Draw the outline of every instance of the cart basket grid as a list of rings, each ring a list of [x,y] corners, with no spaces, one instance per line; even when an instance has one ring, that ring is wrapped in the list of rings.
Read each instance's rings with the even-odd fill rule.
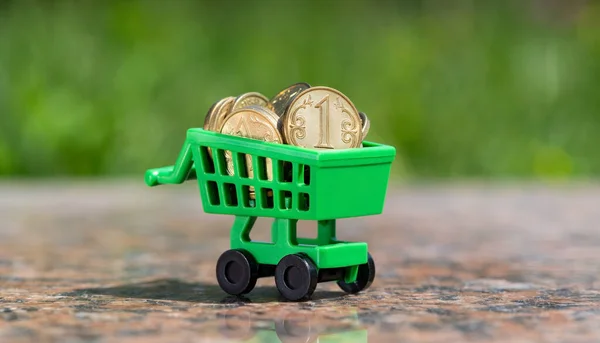
[[[146,171],[146,183],[151,186],[172,183],[181,183],[189,179],[197,178],[204,211],[208,213],[307,220],[323,220],[373,215],[382,213],[390,172],[391,164],[395,156],[395,149],[390,146],[369,142],[363,142],[363,148],[332,150],[307,149],[290,145],[273,143],[217,133],[198,128],[188,129],[186,140],[174,166],[153,169]]]

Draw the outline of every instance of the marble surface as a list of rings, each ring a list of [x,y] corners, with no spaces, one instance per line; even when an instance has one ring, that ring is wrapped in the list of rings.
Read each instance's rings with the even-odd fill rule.
[[[142,181],[57,183],[3,181],[0,190],[0,342],[438,342],[591,342],[600,340],[600,188],[596,185],[541,186],[537,185],[437,185],[390,188],[384,215],[343,220],[338,223],[338,236],[345,240],[367,241],[377,266],[376,280],[366,293],[345,296],[334,283],[319,284],[312,300],[301,303],[284,302],[279,297],[272,278],[260,279],[256,289],[245,298],[228,297],[218,288],[214,274],[216,259],[227,247],[231,217],[204,214],[195,183],[146,189]],[[260,220],[252,239],[265,239],[269,236],[267,220]],[[310,237],[316,232],[313,223],[301,223],[300,232]]]

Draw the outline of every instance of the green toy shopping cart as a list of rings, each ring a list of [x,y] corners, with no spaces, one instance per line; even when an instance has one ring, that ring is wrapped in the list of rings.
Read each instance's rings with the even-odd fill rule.
[[[380,214],[383,209],[391,165],[396,153],[394,147],[368,142],[363,142],[363,148],[336,150],[316,150],[260,141],[193,128],[188,130],[186,140],[174,166],[147,170],[145,180],[147,185],[178,184],[191,179],[197,180],[205,213],[234,215],[235,219],[230,233],[230,249],[221,255],[216,265],[216,274],[219,285],[227,294],[240,295],[252,292],[258,278],[274,276],[277,289],[285,299],[296,301],[310,298],[318,282],[335,281],[346,293],[357,293],[369,287],[375,277],[375,265],[365,242],[347,242],[336,239],[336,219]],[[258,216],[272,218],[271,242],[258,242],[250,240],[250,232]],[[296,225],[299,219],[317,221],[318,231],[316,238],[296,237]]]

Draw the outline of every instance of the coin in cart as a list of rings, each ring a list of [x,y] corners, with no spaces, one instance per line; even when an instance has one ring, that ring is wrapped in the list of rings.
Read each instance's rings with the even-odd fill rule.
[[[277,115],[272,111],[266,108],[255,105],[252,105],[235,111],[230,114],[225,121],[221,129],[221,133],[274,143],[282,143],[283,140],[277,128]],[[226,153],[227,171],[229,175],[234,175],[234,164],[231,152]],[[253,162],[251,156],[246,155],[246,162],[248,177],[253,179],[254,173]],[[266,174],[268,181],[273,179],[272,163],[271,159],[266,159]]]
[[[361,146],[363,135],[361,118],[356,108],[349,98],[339,91],[329,87],[311,87],[300,93],[291,103],[282,121],[282,126],[284,138],[287,144],[308,148],[323,149],[340,149],[357,148]]]
[[[301,82],[292,85],[281,91],[276,95],[268,102],[267,107],[273,111],[279,116],[283,116],[286,112],[292,101],[303,91],[311,87],[308,83]]]

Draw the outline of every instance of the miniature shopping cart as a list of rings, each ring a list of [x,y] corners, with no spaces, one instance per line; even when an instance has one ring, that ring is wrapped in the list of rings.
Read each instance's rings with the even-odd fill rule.
[[[251,292],[258,278],[274,276],[277,288],[284,298],[294,301],[310,298],[319,282],[336,281],[342,290],[348,293],[357,293],[369,287],[375,277],[375,265],[365,242],[347,242],[336,239],[336,219],[380,214],[383,209],[391,165],[396,153],[393,147],[364,141],[362,149],[317,150],[244,138],[194,128],[188,130],[186,140],[174,166],[147,170],[145,180],[147,185],[180,184],[187,180],[197,179],[203,208],[206,213],[234,215],[235,219],[230,234],[230,249],[219,257],[216,268],[216,274],[219,285],[229,295],[242,295]],[[272,242],[259,242],[250,240],[250,232],[258,217],[273,218],[271,233]],[[318,232],[316,238],[301,238],[296,235],[297,220],[317,221]]]

